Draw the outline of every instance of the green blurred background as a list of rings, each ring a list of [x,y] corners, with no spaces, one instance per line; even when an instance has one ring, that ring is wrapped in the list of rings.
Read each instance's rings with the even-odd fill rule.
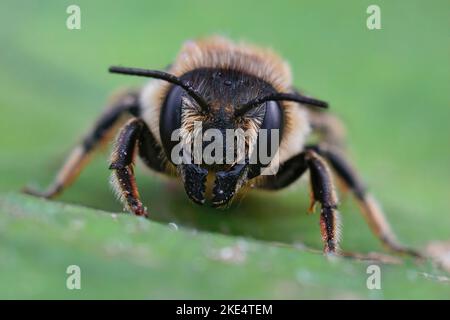
[[[108,66],[117,64],[158,69],[170,64],[184,40],[214,34],[220,34],[274,48],[291,63],[296,86],[331,103],[331,111],[340,116],[347,125],[350,155],[385,209],[394,228],[403,242],[420,247],[434,240],[449,240],[450,220],[449,84],[450,80],[449,39],[450,3],[446,1],[291,1],[86,1],[2,1],[0,5],[0,169],[0,298],[388,298],[450,298],[450,286],[422,274],[441,275],[441,271],[428,262],[419,266],[408,260],[402,265],[383,265],[382,290],[369,291],[366,286],[366,264],[349,260],[327,261],[320,253],[321,243],[317,215],[307,216],[308,191],[305,183],[278,194],[251,194],[227,211],[219,211],[191,204],[180,187],[149,175],[138,165],[137,174],[142,196],[157,224],[123,214],[113,218],[103,211],[122,212],[108,185],[107,151],[97,157],[76,182],[58,201],[75,205],[44,201],[21,195],[17,191],[26,184],[44,187],[49,183],[67,154],[101,111],[109,94],[117,88],[144,84],[142,79],[107,74]],[[342,248],[359,252],[380,251],[381,247],[369,230],[351,199],[343,197],[341,209],[344,226]],[[82,290],[70,291],[65,288],[66,266],[77,263],[82,269]],[[369,31],[366,27],[366,9],[372,3],[381,7],[382,30]],[[81,7],[81,30],[68,30],[66,9],[72,3]]]

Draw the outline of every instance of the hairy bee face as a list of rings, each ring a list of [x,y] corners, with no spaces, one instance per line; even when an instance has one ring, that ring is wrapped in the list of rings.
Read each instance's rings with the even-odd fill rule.
[[[162,145],[169,160],[176,165],[184,182],[187,193],[196,203],[204,203],[206,176],[215,176],[212,198],[213,205],[220,206],[229,202],[243,184],[251,177],[258,175],[261,168],[268,165],[276,150],[280,140],[283,123],[283,115],[278,103],[273,101],[265,102],[242,115],[236,115],[236,110],[252,99],[274,93],[275,89],[265,81],[250,75],[232,70],[206,68],[191,71],[180,78],[196,89],[208,105],[208,111],[202,110],[195,100],[179,86],[174,86],[169,89],[161,110],[159,126]],[[266,162],[262,161],[261,152],[267,158]],[[277,133],[275,139],[272,134],[276,129]],[[262,139],[261,131],[267,136]]]
[[[159,156],[165,167],[164,172],[172,174],[176,170],[183,181],[187,194],[195,202],[204,204],[207,176],[212,183],[212,202],[214,206],[226,205],[249,179],[258,177],[263,169],[264,174],[276,174],[278,166],[303,150],[304,143],[310,131],[309,121],[303,104],[325,108],[327,103],[304,96],[294,90],[289,65],[272,51],[240,43],[235,43],[219,36],[202,40],[186,42],[175,60],[165,72],[134,68],[112,67],[111,72],[155,78],[168,82],[152,81],[144,87],[140,96],[141,115],[162,151]],[[251,182],[256,186],[266,180],[262,177]]]

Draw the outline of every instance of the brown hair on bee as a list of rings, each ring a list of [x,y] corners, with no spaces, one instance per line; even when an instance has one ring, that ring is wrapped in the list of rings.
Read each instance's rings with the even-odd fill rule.
[[[264,103],[260,103],[252,110],[237,116],[239,108],[259,98],[269,97],[278,93],[290,93],[294,96],[289,65],[272,51],[241,43],[237,44],[221,37],[214,37],[202,40],[186,42],[174,62],[167,71],[185,81],[205,100],[209,110],[205,112],[194,99],[187,97],[182,98],[181,125],[182,132],[187,136],[181,138],[187,143],[193,139],[195,121],[201,122],[203,129],[213,128],[228,129],[235,129],[239,128],[251,134],[245,137],[247,148],[255,141],[264,119],[265,111]],[[291,156],[301,151],[305,140],[310,130],[306,112],[303,107],[295,103],[287,101],[280,101],[272,104],[272,109],[283,109],[278,116],[282,135],[277,156],[280,162],[287,160]],[[171,84],[158,81],[151,81],[144,89],[140,99],[143,109],[142,117],[148,124],[156,140],[162,145],[173,146],[166,142],[174,128],[170,130],[161,130],[161,109],[167,105],[169,90],[175,90]],[[325,103],[297,95],[301,98],[305,98],[302,102],[314,104],[325,107]],[[171,123],[177,122],[170,118]],[[280,95],[280,99],[285,98]],[[282,106],[277,105],[282,102]]]
[[[328,103],[302,95],[293,87],[290,69],[287,63],[272,51],[242,43],[236,43],[221,37],[213,37],[200,40],[186,42],[175,60],[165,72],[137,68],[111,67],[109,72],[155,78],[140,90],[128,91],[120,95],[97,121],[94,127],[72,154],[58,174],[54,182],[46,192],[27,191],[31,193],[49,198],[59,194],[76,179],[81,170],[87,163],[93,151],[98,148],[125,117],[131,118],[122,126],[111,157],[112,183],[119,197],[127,209],[137,215],[148,216],[147,210],[140,200],[134,175],[134,162],[137,154],[145,165],[157,172],[178,175],[183,182],[186,192],[190,199],[199,204],[205,203],[206,180],[213,180],[211,205],[218,207],[228,205],[242,188],[247,185],[269,190],[277,190],[288,186],[309,170],[311,187],[311,209],[318,202],[321,206],[320,223],[325,252],[336,252],[338,243],[338,227],[337,198],[333,184],[330,166],[345,186],[353,192],[364,214],[373,230],[388,247],[398,252],[418,255],[415,251],[403,247],[397,243],[380,209],[352,168],[342,155],[340,150],[341,130],[336,129],[336,121],[311,107],[326,108]],[[223,160],[231,152],[232,162],[196,162],[195,140],[200,140],[200,151],[209,148],[215,139],[225,142],[222,147],[211,152]],[[244,132],[244,152],[239,154],[239,144],[234,144],[236,136],[227,134],[231,130]],[[322,133],[320,145],[304,145],[311,131]],[[261,148],[271,151],[265,163],[259,153]],[[219,134],[202,141],[210,129]],[[274,137],[270,134],[264,141],[263,133],[267,131],[278,133]],[[176,132],[179,139],[173,139]]]

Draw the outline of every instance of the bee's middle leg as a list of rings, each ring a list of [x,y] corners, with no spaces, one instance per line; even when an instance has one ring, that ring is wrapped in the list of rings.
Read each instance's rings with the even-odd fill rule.
[[[75,181],[83,169],[90,161],[95,150],[106,144],[112,137],[117,126],[121,124],[125,117],[138,116],[139,110],[138,92],[133,90],[129,90],[116,95],[109,104],[104,112],[98,119],[93,127],[78,146],[74,148],[57,174],[54,180],[48,188],[44,191],[37,190],[26,187],[23,191],[29,194],[46,198],[53,198],[59,195],[69,186]]]

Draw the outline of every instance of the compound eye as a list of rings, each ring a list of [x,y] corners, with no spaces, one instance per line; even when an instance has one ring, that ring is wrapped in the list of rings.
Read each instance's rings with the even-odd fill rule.
[[[170,155],[173,148],[178,142],[178,140],[174,141],[171,140],[172,134],[174,131],[181,128],[181,115],[182,97],[184,93],[184,89],[178,86],[173,86],[169,91],[164,102],[161,110],[159,127],[161,139],[165,153],[167,154],[169,159],[171,158]]]
[[[280,105],[274,101],[269,101],[265,103],[265,115],[258,135],[257,144],[257,165],[253,169],[253,170],[262,168],[268,166],[277,151],[281,141],[283,126],[283,114]]]
[[[261,126],[261,129],[271,130],[272,129],[277,129],[281,131],[283,126],[283,114],[280,105],[275,101],[269,101],[267,102],[266,103],[266,107],[265,114],[263,122]]]

